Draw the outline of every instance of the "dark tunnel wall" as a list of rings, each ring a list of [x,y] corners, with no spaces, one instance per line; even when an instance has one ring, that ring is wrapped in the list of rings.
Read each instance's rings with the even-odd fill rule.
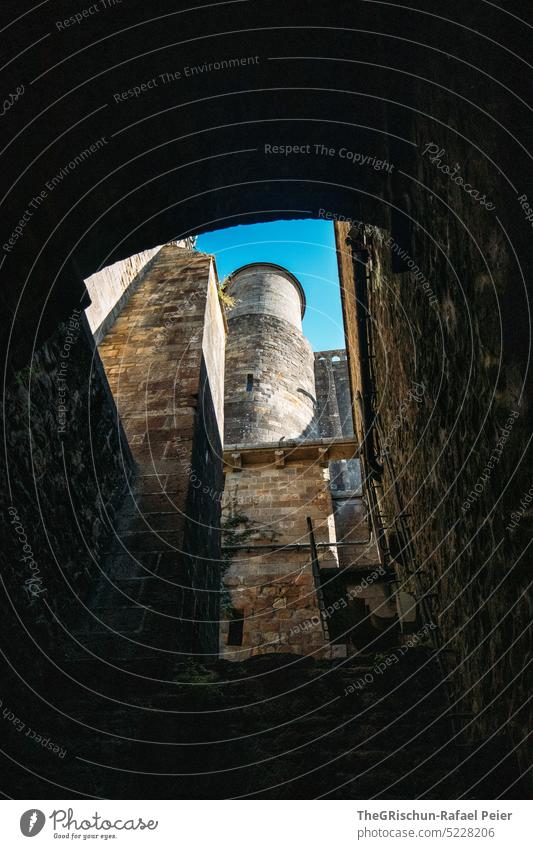
[[[474,115],[472,144],[480,150],[479,162],[471,166],[493,174],[501,219],[513,232],[518,253],[529,230],[510,184],[519,189],[524,172],[524,109],[520,102],[523,64],[514,54],[524,37],[520,22],[486,4],[447,3],[445,20],[440,3],[430,1],[421,12],[379,3],[257,2],[253,0],[181,7],[163,1],[148,21],[144,2],[122,3],[65,28],[60,16],[72,14],[71,4],[42,5],[9,27],[9,41],[15,44],[42,39],[31,51],[8,65],[4,82],[12,93],[23,84],[24,92],[2,118],[7,144],[3,154],[5,191],[3,226],[3,304],[12,315],[22,286],[26,290],[19,309],[26,329],[42,326],[44,335],[82,294],[79,281],[101,266],[178,236],[233,224],[287,217],[316,217],[321,210],[387,225],[392,204],[398,207],[395,228],[404,229],[403,210],[410,205],[412,174],[420,157],[415,125],[429,113],[436,142],[444,124],[462,133],[463,115]],[[237,58],[247,59],[246,65],[191,74],[184,69]],[[378,169],[346,159],[348,151],[391,164]],[[265,145],[304,145],[301,153],[265,153]],[[484,152],[487,139],[500,151],[496,168]],[[45,312],[40,319],[43,288],[49,297]],[[490,40],[496,31],[504,46],[499,47]],[[437,97],[452,108],[434,108]]]

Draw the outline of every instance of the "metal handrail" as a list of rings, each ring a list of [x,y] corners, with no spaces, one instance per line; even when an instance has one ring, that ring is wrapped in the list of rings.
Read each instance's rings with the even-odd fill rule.
[[[312,571],[319,610],[325,640],[329,643],[329,631],[326,620],[326,609],[321,582],[317,545],[315,539],[313,525],[311,517],[307,517],[307,523],[309,535],[309,541],[311,552],[311,561]]]
[[[310,548],[310,543],[290,543],[286,544],[278,543],[266,543],[257,545],[251,544],[229,545],[223,545],[221,549],[225,550],[306,550]],[[367,539],[363,540],[320,543],[316,543],[316,548],[338,548],[344,546],[364,546],[372,543],[372,537],[368,537]]]

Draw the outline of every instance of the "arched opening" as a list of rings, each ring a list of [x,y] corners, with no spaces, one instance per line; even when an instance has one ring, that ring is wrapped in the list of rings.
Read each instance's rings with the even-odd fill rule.
[[[48,750],[22,751],[15,734],[5,755],[25,798],[46,798],[59,784],[83,796],[194,795],[199,798],[284,794],[289,798],[423,795],[443,744],[459,738],[471,744],[471,773],[455,760],[436,776],[445,797],[513,794],[524,768],[525,552],[529,527],[525,454],[531,418],[527,392],[530,332],[525,266],[530,256],[530,200],[523,191],[526,32],[506,9],[451,4],[444,19],[436,2],[423,9],[383,3],[211,3],[183,9],[164,0],[148,21],[134,3],[69,24],[51,19],[47,3],[14,12],[8,29],[18,50],[8,64],[5,90],[15,94],[4,101],[2,303],[7,320],[4,347],[6,508],[3,583],[9,601],[5,618],[6,682],[28,725],[63,743],[54,762]],[[224,404],[218,343],[227,331],[218,292],[211,258],[190,250],[194,239],[218,228],[298,219],[334,222],[347,360],[336,344],[314,363],[338,389],[338,420],[352,421],[363,477],[347,485],[346,433],[318,446],[308,383],[300,383],[304,439],[285,439],[273,421],[276,440],[238,443],[225,456],[222,444]],[[336,731],[383,698],[384,712],[368,711],[388,752],[387,723],[398,722],[398,692],[420,738],[427,740],[416,704],[428,705],[442,738],[422,752],[406,741],[405,767],[391,774],[378,764],[365,778]],[[220,546],[272,546],[259,556],[271,561],[280,539],[261,515],[283,514],[284,534],[295,520],[273,483],[299,470],[307,491],[298,516],[311,520],[286,554],[289,564],[306,552],[303,579],[284,570],[255,587],[234,573]],[[220,609],[254,607],[243,623],[242,639],[268,644],[268,652],[233,666],[215,659],[219,628]],[[335,556],[329,531],[336,523],[348,545],[372,542],[379,560],[356,563],[358,581],[342,582],[356,558]],[[337,759],[306,735],[295,687],[306,693],[305,712],[311,714],[339,692],[334,714],[325,714],[315,738],[335,740]],[[286,621],[287,645],[333,646],[329,659],[285,650],[279,629],[248,630],[248,624]],[[227,738],[220,716],[239,714],[236,749],[223,743],[215,757],[205,741]],[[112,303],[88,298],[84,280],[108,274]],[[231,512],[217,535],[225,465],[234,482]],[[239,374],[239,393],[258,407],[255,366]],[[399,646],[379,642],[362,656],[358,640],[386,633],[392,619]],[[335,498],[316,487],[336,462],[343,482]],[[293,591],[302,585],[315,606],[292,620]],[[276,732],[280,718],[298,726],[304,749]],[[327,538],[318,522],[326,495],[334,503]],[[272,477],[250,494],[252,474],[266,465]],[[436,675],[438,703],[432,702],[421,667]],[[359,653],[358,668],[335,649],[348,643]],[[256,740],[253,770],[239,740]],[[126,310],[136,309],[136,321],[117,330]],[[100,317],[89,334],[84,316],[87,308]],[[514,49],[494,44],[494,32],[505,33]],[[279,775],[268,766],[272,753],[285,764]],[[348,383],[349,417],[340,402]],[[220,593],[220,571],[232,582]],[[281,337],[263,335],[273,349]],[[177,746],[184,760],[173,771]],[[388,584],[385,602],[375,588]]]

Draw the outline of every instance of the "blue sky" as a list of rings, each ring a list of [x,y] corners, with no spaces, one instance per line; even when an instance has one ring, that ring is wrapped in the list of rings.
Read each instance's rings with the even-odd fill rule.
[[[299,279],[306,293],[307,307],[303,323],[303,328],[315,351],[345,347],[333,226],[332,222],[313,220],[297,220],[238,226],[215,231],[198,236],[197,250],[215,255],[220,279],[244,264],[261,261],[273,262],[285,267]]]

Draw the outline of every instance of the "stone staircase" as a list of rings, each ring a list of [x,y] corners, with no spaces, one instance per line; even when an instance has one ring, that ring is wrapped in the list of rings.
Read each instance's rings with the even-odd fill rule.
[[[425,648],[411,648],[381,675],[376,670],[384,664],[382,655],[357,656],[342,662],[318,661],[293,655],[265,655],[240,663],[218,661],[206,666],[192,659],[161,658],[157,662],[131,661],[123,671],[86,659],[82,676],[79,660],[68,661],[63,672],[47,676],[48,691],[62,714],[43,705],[34,721],[68,751],[62,760],[28,740],[21,760],[26,770],[10,764],[10,771],[18,771],[17,784],[26,798],[88,797],[109,798],[171,798],[344,799],[493,798],[512,784],[514,764],[505,763],[484,781],[483,777],[500,758],[497,740],[474,756],[461,737],[454,740],[443,691],[432,656]],[[69,678],[86,681],[83,688]]]

